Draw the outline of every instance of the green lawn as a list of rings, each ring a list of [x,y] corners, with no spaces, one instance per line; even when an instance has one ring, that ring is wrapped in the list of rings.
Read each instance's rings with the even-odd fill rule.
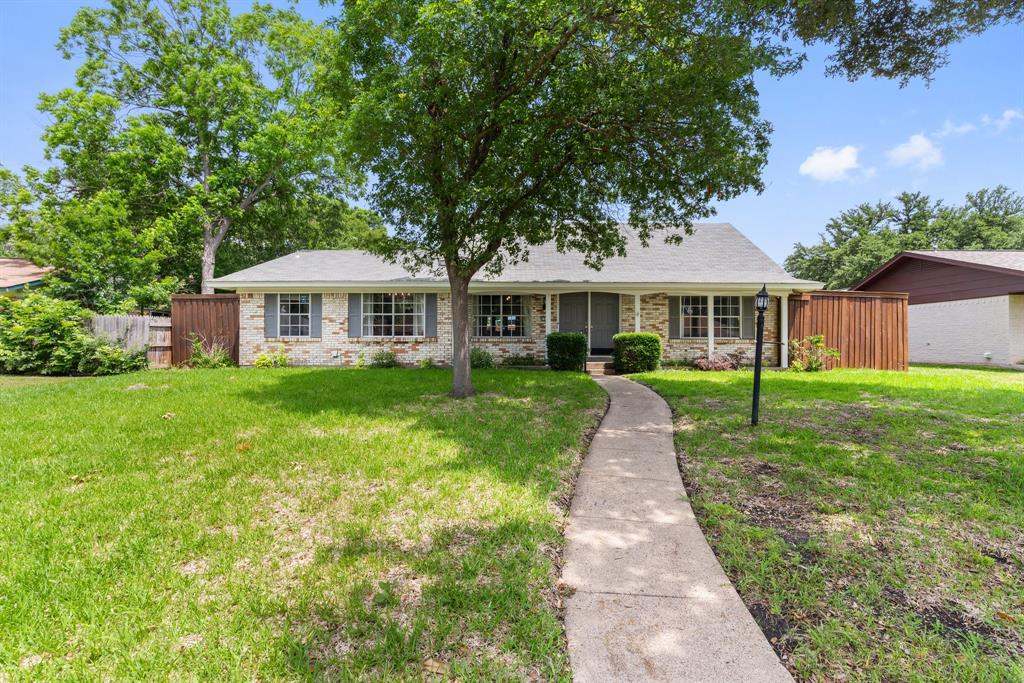
[[[657,372],[636,377],[666,397],[676,413],[676,443],[684,479],[699,518],[716,553],[747,604],[791,670],[803,681],[890,681],[903,680],[1024,681],[1024,373],[917,367],[908,373],[844,370],[815,375],[770,372],[764,376],[760,427],[749,427],[751,373]]]
[[[460,402],[446,397],[451,375],[444,370],[233,370],[167,371],[53,384],[0,385],[0,680],[65,678],[138,680],[419,679],[430,673],[472,679],[570,678],[554,583],[568,486],[587,433],[603,409],[604,393],[584,375],[506,370],[474,372],[480,396]]]

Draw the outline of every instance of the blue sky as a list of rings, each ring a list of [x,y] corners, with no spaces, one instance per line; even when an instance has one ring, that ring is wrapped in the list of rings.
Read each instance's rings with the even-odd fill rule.
[[[760,196],[752,193],[719,205],[718,219],[734,223],[775,259],[782,261],[796,241],[813,242],[829,218],[859,203],[887,199],[904,190],[919,190],[948,202],[959,202],[967,192],[1002,183],[1024,194],[1024,28],[1017,26],[997,28],[954,47],[950,65],[938,73],[929,87],[918,81],[902,89],[894,82],[863,78],[855,83],[823,77],[825,50],[815,50],[802,73],[781,80],[759,77],[763,116],[775,126],[765,178],[766,189]],[[72,0],[0,0],[0,163],[12,169],[43,163],[41,135],[47,121],[35,108],[39,92],[53,92],[73,84],[74,63],[64,61],[53,47],[59,32],[83,3]],[[313,14],[324,14],[316,3],[303,3]]]

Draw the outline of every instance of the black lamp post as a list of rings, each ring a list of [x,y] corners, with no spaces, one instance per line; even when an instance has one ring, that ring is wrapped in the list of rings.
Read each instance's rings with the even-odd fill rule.
[[[755,356],[753,398],[751,424],[756,426],[758,422],[760,387],[760,382],[763,348],[764,314],[769,304],[769,296],[764,285],[755,297],[754,305],[757,312]]]

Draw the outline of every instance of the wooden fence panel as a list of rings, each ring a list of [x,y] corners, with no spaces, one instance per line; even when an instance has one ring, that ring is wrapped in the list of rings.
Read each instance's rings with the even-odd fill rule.
[[[792,295],[789,300],[789,338],[798,340],[811,335],[824,335],[826,345],[840,349],[840,358],[828,360],[829,367],[864,368],[891,370],[907,370],[909,364],[908,323],[907,314],[908,296],[904,293],[832,291],[821,291]]]
[[[199,337],[207,348],[216,344],[227,349],[236,364],[239,359],[239,296],[234,294],[213,294],[209,295],[176,295],[172,297],[171,336],[172,361],[175,366],[185,363],[190,359],[193,336]]]
[[[171,327],[171,318],[163,316],[128,315],[97,315],[90,319],[89,328],[96,337],[130,350],[147,349],[147,359],[151,368],[165,368],[171,365],[170,331]]]

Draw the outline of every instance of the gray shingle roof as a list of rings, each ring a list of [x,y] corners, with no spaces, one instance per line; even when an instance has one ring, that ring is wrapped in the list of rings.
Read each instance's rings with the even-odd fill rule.
[[[916,254],[954,260],[972,264],[1024,271],[1024,250],[918,250],[906,252],[912,254]]]
[[[696,283],[773,284],[815,286],[820,284],[794,278],[729,223],[694,225],[694,235],[684,235],[680,245],[665,244],[663,235],[655,235],[647,248],[643,247],[634,232],[627,229],[627,256],[608,259],[600,271],[584,265],[582,254],[574,253],[559,253],[553,243],[530,248],[529,261],[507,267],[498,277],[480,276],[474,280],[513,283]],[[277,283],[286,284],[315,283],[440,283],[446,280],[423,272],[413,276],[399,264],[390,264],[367,252],[352,250],[321,250],[298,252],[213,280],[215,287],[230,289],[240,284]]]

